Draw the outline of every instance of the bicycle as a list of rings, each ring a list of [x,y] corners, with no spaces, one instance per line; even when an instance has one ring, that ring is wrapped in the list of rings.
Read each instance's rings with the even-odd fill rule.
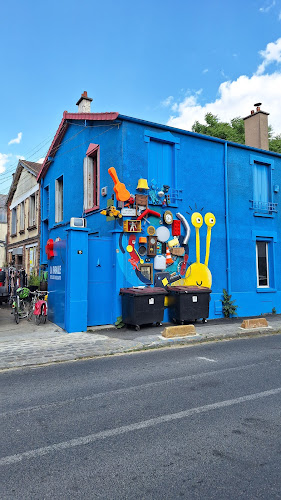
[[[10,314],[14,314],[14,319],[17,324],[19,324],[19,320],[22,319],[27,318],[29,314],[30,308],[30,300],[26,300],[29,299],[30,291],[27,287],[21,287],[16,290],[16,294],[13,298],[12,306],[13,312]]]
[[[48,310],[48,306],[47,302],[48,296],[48,292],[43,291],[36,291],[31,293],[33,296],[31,302],[31,307],[29,312],[28,319],[31,320],[33,314],[35,317],[35,322],[37,326],[41,323],[46,323]]]

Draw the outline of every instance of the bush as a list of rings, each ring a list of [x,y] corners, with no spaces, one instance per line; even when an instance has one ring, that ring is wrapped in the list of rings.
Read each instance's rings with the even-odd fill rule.
[[[33,270],[32,273],[30,275],[28,283],[28,286],[35,286],[39,287],[40,282],[40,278]]]
[[[232,296],[228,294],[228,293],[224,288],[223,290],[223,299],[221,300],[223,308],[223,313],[226,318],[229,318],[235,315],[237,316],[236,310],[238,307],[235,303],[234,305],[235,300],[231,300],[231,298]]]

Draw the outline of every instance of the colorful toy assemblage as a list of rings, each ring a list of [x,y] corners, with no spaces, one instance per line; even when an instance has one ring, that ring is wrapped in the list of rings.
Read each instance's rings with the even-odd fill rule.
[[[141,221],[139,220],[125,220],[127,221],[123,221],[123,231],[126,232],[141,232]]]
[[[172,225],[172,235],[175,236],[180,236],[181,234],[181,221],[179,220],[173,220]]]
[[[107,217],[122,218],[122,215],[119,210],[117,210],[115,206],[111,205],[113,206],[109,206],[105,209],[100,212],[103,215],[107,216]]]
[[[108,172],[112,179],[114,183],[114,191],[116,195],[116,199],[119,201],[123,201],[124,202],[128,200],[129,200],[130,196],[131,196],[129,191],[126,188],[125,184],[120,182],[117,175],[116,171],[114,167],[108,168]]]
[[[149,190],[149,188],[148,184],[147,179],[141,178],[138,180],[138,184],[136,189],[143,190]]]

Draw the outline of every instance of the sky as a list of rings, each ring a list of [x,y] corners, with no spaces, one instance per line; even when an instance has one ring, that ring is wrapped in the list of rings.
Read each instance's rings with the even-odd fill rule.
[[[248,116],[255,102],[262,102],[262,110],[269,112],[269,121],[276,136],[281,132],[281,0],[172,0],[101,0],[49,0],[45,2],[15,0],[11,3],[5,2],[1,7],[0,52],[1,75],[0,80],[1,97],[0,126],[0,193],[7,193],[19,159],[42,162],[62,118],[63,111],[76,112],[76,102],[84,90],[93,98],[92,111],[98,112],[113,111],[126,115],[189,130],[197,119],[203,123],[206,112],[211,112],[226,122],[237,116]]]

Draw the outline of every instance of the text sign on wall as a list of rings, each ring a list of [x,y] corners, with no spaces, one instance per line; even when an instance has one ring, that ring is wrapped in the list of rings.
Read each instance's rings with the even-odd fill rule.
[[[61,265],[56,265],[58,266],[52,265],[54,266],[50,266],[50,274],[49,279],[57,280],[61,280]]]

